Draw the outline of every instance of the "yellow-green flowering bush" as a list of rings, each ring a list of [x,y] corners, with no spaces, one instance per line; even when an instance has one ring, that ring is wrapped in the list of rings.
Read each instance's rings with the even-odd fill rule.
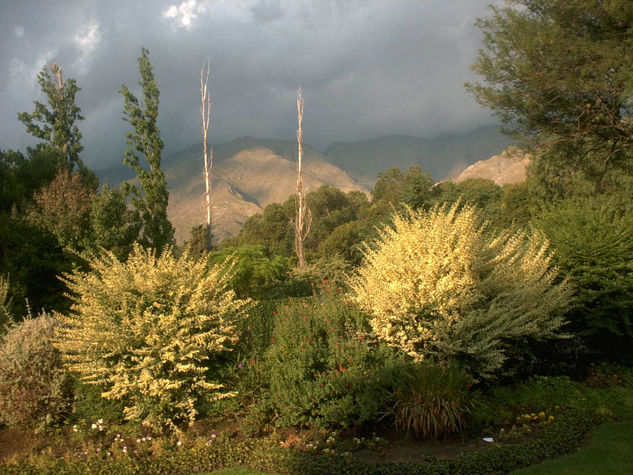
[[[73,302],[69,316],[57,315],[64,325],[59,334],[57,346],[63,353],[68,367],[79,374],[83,382],[105,385],[104,399],[123,400],[125,417],[156,428],[164,427],[173,429],[181,422],[193,423],[197,413],[196,408],[201,401],[220,398],[231,394],[218,380],[214,365],[229,351],[238,338],[235,324],[243,315],[247,301],[237,299],[227,285],[232,274],[219,265],[209,267],[202,259],[191,259],[186,255],[176,258],[168,248],[161,254],[136,246],[126,262],[120,262],[113,253],[105,251],[89,260],[91,271],[67,274],[64,280],[70,290]]]
[[[450,207],[437,207],[429,211],[408,211],[407,215],[397,214],[393,217],[393,226],[382,229],[377,240],[364,248],[364,261],[357,274],[351,278],[352,299],[372,315],[371,326],[379,338],[401,349],[418,361],[430,356],[443,360],[457,359],[469,370],[484,378],[492,377],[503,364],[507,345],[526,337],[541,339],[552,338],[564,323],[561,313],[570,303],[570,290],[567,282],[556,282],[556,270],[549,266],[548,242],[538,231],[531,234],[486,231],[487,224],[478,218],[476,208],[458,203]]]

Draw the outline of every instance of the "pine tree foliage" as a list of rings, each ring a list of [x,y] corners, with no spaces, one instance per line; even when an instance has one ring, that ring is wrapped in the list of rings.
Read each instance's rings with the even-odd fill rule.
[[[556,283],[557,271],[551,268],[547,240],[537,232],[532,235],[504,232],[494,235],[488,232],[473,206],[457,203],[450,207],[436,207],[428,212],[408,210],[408,215],[395,214],[392,227],[381,229],[378,240],[365,247],[363,264],[351,281],[354,301],[371,314],[373,331],[381,339],[401,349],[418,361],[432,356],[441,360],[460,359],[468,369],[485,378],[493,377],[505,360],[504,349],[511,341],[527,337],[542,339],[554,337],[564,321],[559,313],[567,307],[571,290],[566,282]]]
[[[159,100],[159,91],[149,58],[149,51],[143,47],[141,55],[138,59],[141,78],[139,84],[144,92],[141,101],[123,84],[120,91],[124,98],[124,119],[132,125],[133,131],[126,133],[127,143],[131,148],[126,149],[124,163],[135,171],[141,184],[143,194],[134,186],[128,185],[126,190],[132,193],[132,203],[140,213],[143,223],[141,242],[145,245],[159,250],[174,243],[174,230],[166,215],[169,196],[164,173],[160,167],[163,145],[157,123]],[[149,168],[143,167],[137,153],[143,154]]]
[[[631,149],[633,134],[633,70],[630,55],[633,27],[633,5],[630,1],[610,0],[508,0],[505,5],[491,6],[491,17],[478,20],[477,24],[483,32],[483,46],[472,68],[484,79],[481,83],[467,84],[477,101],[490,108],[504,124],[507,131],[538,146],[542,154],[538,154],[530,172],[553,181],[558,187],[565,186],[579,172],[597,184],[610,179],[606,176],[612,170],[631,173]]]
[[[113,253],[106,251],[90,260],[91,272],[67,274],[64,279],[74,299],[70,315],[56,315],[65,325],[59,335],[58,345],[70,369],[80,374],[82,380],[90,384],[103,384],[109,389],[101,395],[106,399],[123,400],[126,419],[140,421],[145,425],[173,429],[183,422],[192,423],[197,413],[196,407],[201,401],[218,399],[230,394],[217,379],[212,369],[215,363],[229,351],[238,338],[235,324],[244,314],[247,301],[236,299],[233,291],[226,289],[231,273],[223,266],[208,267],[204,261],[191,259],[186,255],[176,258],[167,247],[161,254],[135,246],[127,261],[120,262]]]

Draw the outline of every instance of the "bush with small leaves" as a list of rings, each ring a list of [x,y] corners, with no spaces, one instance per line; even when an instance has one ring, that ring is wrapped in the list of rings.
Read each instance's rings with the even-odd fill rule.
[[[0,422],[12,427],[27,427],[39,429],[59,423],[70,413],[73,398],[71,376],[63,369],[61,353],[53,345],[56,330],[59,326],[59,322],[44,313],[36,318],[28,317],[19,323],[11,325],[5,335],[0,338]]]
[[[487,223],[480,220],[475,207],[458,203],[448,207],[436,207],[429,211],[408,211],[409,216],[397,214],[393,217],[393,226],[382,229],[378,239],[365,247],[364,263],[350,282],[354,301],[372,316],[370,323],[375,334],[382,340],[401,349],[419,362],[431,355],[441,361],[457,360],[468,370],[483,378],[492,378],[504,364],[506,348],[522,338],[548,339],[554,337],[565,321],[560,315],[569,305],[571,292],[566,281],[556,283],[557,272],[549,264],[548,242],[538,231],[531,234],[503,232],[495,233],[487,231]]]
[[[222,398],[231,394],[218,379],[218,367],[237,341],[236,323],[244,314],[248,301],[238,299],[227,287],[232,274],[220,265],[209,267],[203,259],[191,259],[185,254],[177,259],[168,248],[159,254],[136,245],[126,262],[120,262],[112,252],[105,251],[89,260],[91,271],[67,274],[64,279],[74,298],[69,316],[58,316],[65,326],[60,330],[57,346],[63,353],[68,367],[79,374],[83,382],[105,385],[104,399],[123,400],[125,417],[156,429],[176,429],[180,423],[194,421],[199,405],[205,400]]]
[[[567,330],[579,336],[591,353],[592,360],[607,359],[629,365],[633,363],[633,210],[630,205],[630,194],[568,198],[546,207],[533,220],[533,224],[546,234],[556,252],[554,260],[562,275],[568,278],[575,288],[574,305],[566,315],[569,325]],[[558,355],[553,355],[550,360],[556,360]]]
[[[271,346],[266,352],[262,368],[270,389],[257,409],[262,413],[268,411],[269,420],[282,427],[315,425],[319,427],[349,427],[376,420],[391,390],[398,385],[405,365],[405,355],[367,337],[370,331],[366,317],[358,308],[343,301],[333,287],[325,286],[320,291],[320,295],[307,299],[297,299],[281,306],[275,319]]]

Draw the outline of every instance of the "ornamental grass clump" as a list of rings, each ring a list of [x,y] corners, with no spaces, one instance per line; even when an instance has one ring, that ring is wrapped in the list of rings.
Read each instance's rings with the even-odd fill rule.
[[[559,336],[557,332],[565,322],[561,315],[569,305],[571,291],[566,281],[557,282],[557,271],[549,266],[548,242],[537,230],[532,233],[490,232],[486,223],[479,219],[475,207],[458,203],[450,207],[436,207],[429,211],[411,211],[393,216],[393,225],[380,230],[378,239],[364,248],[364,261],[357,274],[351,278],[352,299],[371,315],[370,325],[378,338],[401,349],[418,362],[430,357],[440,361],[458,360],[466,370],[482,378],[493,378],[505,361],[505,349],[524,338],[545,339]]]
[[[427,439],[438,439],[461,433],[468,428],[471,411],[476,403],[476,393],[471,392],[472,382],[472,377],[456,367],[442,366],[426,361],[413,367],[409,373],[405,383],[394,392],[392,397],[395,402],[389,411],[394,418],[396,429],[404,431],[416,437]]]
[[[68,367],[79,374],[83,382],[106,387],[101,397],[124,402],[124,417],[155,429],[177,429],[177,424],[194,422],[200,402],[226,397],[231,394],[218,379],[218,365],[237,341],[236,321],[243,317],[248,300],[238,300],[227,286],[232,273],[219,265],[208,267],[203,259],[191,259],[186,255],[176,258],[168,248],[160,254],[137,245],[126,262],[120,262],[113,253],[105,251],[89,259],[90,271],[67,274],[64,279],[71,293],[73,303],[69,315],[56,315],[64,324],[58,335],[57,347],[62,351]]]

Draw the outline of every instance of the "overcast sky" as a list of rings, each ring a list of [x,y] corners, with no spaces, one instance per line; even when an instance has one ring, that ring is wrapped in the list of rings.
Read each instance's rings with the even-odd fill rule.
[[[488,14],[486,6],[493,0],[184,0],[54,0],[0,0],[0,149],[22,149],[33,143],[16,117],[19,111],[33,112],[33,100],[45,101],[35,77],[42,67],[55,61],[63,67],[64,76],[76,79],[81,90],[76,99],[86,119],[78,124],[84,136],[83,161],[97,170],[121,161],[128,124],[122,121],[123,100],[118,91],[123,83],[138,92],[138,58],[142,46],[148,47],[160,93],[159,124],[168,154],[201,141],[199,74],[203,60],[209,57],[212,69],[209,87],[213,102],[210,140],[217,144],[241,136],[294,139],[296,127],[296,90],[301,84],[305,101],[304,142],[324,149],[332,141],[352,141],[397,133],[431,138],[439,133],[466,132],[495,121],[464,90],[463,83],[474,78],[470,68],[482,40],[474,19]]]

